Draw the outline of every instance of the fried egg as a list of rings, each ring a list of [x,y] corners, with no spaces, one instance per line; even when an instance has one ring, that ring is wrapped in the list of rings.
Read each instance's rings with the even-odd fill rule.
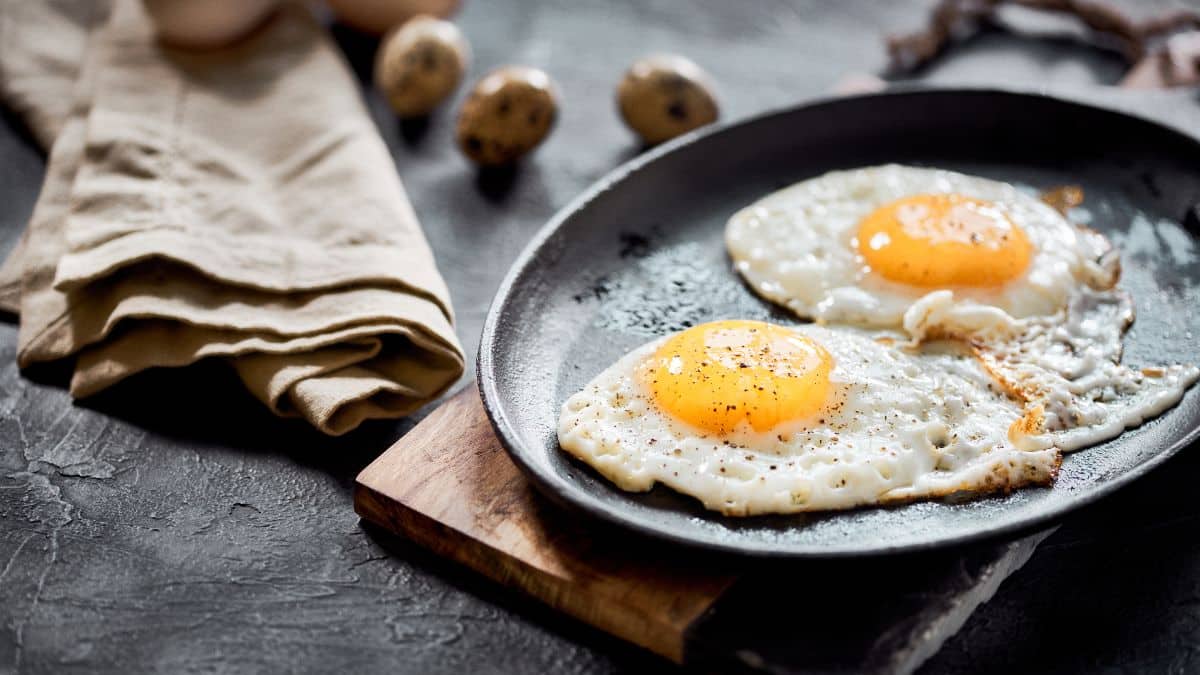
[[[811,325],[788,327],[753,321],[730,320],[703,324],[650,342],[625,355],[564,402],[559,420],[558,439],[561,447],[625,490],[646,491],[659,482],[701,501],[704,506],[731,516],[837,509],[959,494],[980,494],[1053,481],[1061,455],[1045,436],[1026,437],[1031,424],[1022,410],[970,352],[947,343],[910,353],[855,331]]]
[[[1112,289],[1119,277],[1119,260],[1106,239],[1097,232],[1072,224],[1051,206],[1009,184],[944,170],[888,165],[827,173],[769,195],[735,214],[727,223],[725,241],[735,268],[757,294],[786,307],[802,318],[872,327],[898,327],[910,306],[933,290],[952,290],[959,303],[997,308],[1016,318],[1051,315],[1065,308],[1079,288]]]

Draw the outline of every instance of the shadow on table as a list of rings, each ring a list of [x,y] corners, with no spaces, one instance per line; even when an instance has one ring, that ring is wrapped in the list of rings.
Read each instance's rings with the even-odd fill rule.
[[[278,418],[249,393],[234,372],[220,361],[209,360],[186,368],[154,369],[136,375],[76,404],[122,420],[166,439],[191,441],[231,448],[254,454],[285,454],[293,460],[329,474],[349,489],[358,472],[421,419],[423,411],[402,420],[372,420],[339,438],[326,436],[301,419]],[[73,365],[67,360],[29,368],[22,374],[35,382],[65,388]]]
[[[330,33],[335,42],[343,53],[353,73],[360,83],[365,86],[370,86],[373,80],[374,63],[375,55],[380,43],[380,38],[355,29],[335,21],[329,27]]]

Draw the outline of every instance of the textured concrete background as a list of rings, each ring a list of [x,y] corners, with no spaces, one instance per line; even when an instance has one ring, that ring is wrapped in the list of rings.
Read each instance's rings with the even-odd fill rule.
[[[0,673],[366,670],[421,673],[516,672],[605,673],[664,665],[452,568],[395,539],[364,531],[350,507],[350,487],[355,473],[413,422],[375,423],[341,440],[324,439],[298,423],[273,419],[227,373],[214,367],[146,374],[81,405],[72,405],[54,368],[21,376],[14,365],[15,324],[0,322]],[[480,181],[451,146],[452,116],[442,113],[422,129],[400,128],[373,93],[367,96],[451,287],[463,342],[473,355],[484,313],[498,280],[534,229],[582,188],[637,151],[615,115],[611,91],[626,63],[647,51],[679,51],[694,58],[716,78],[727,120],[824,93],[847,71],[876,71],[883,63],[880,34],[918,25],[929,1],[780,2],[559,0],[534,4],[505,0],[473,0],[459,18],[476,52],[472,78],[494,65],[513,61],[546,68],[562,85],[564,104],[559,127],[534,159],[507,181]],[[1131,489],[1067,523],[924,669],[928,672],[1182,672],[1200,670],[1200,544],[1192,476],[1200,475],[1200,456],[1187,452]],[[1045,43],[986,33],[920,76],[938,82],[1113,83],[1124,68],[1116,57],[1064,41]],[[0,248],[8,250],[30,212],[40,183],[43,159],[12,119],[0,125]],[[340,29],[335,33],[362,74],[374,47],[369,41]]]

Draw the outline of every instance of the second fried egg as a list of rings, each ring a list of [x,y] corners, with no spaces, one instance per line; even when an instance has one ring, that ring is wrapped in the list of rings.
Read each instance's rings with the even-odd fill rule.
[[[828,173],[773,193],[735,214],[728,223],[724,238],[735,267],[756,293],[785,306],[803,318],[871,327],[900,327],[905,311],[926,294],[940,289],[951,289],[959,302],[996,307],[1016,318],[1049,315],[1065,308],[1079,288],[1110,289],[1119,279],[1119,260],[1102,234],[1071,224],[1055,209],[1009,184],[950,171],[895,165],[888,165]]]

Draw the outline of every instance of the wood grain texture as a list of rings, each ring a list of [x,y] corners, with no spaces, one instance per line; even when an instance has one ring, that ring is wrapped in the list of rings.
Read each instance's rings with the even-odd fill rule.
[[[718,567],[681,564],[681,553],[629,545],[628,539],[614,541],[614,533],[573,517],[545,502],[507,455],[493,433],[475,388],[469,386],[434,412],[362,472],[356,480],[355,507],[361,516],[500,582],[520,589],[552,606],[598,628],[680,663],[684,658],[684,633],[734,580],[734,576]]]

